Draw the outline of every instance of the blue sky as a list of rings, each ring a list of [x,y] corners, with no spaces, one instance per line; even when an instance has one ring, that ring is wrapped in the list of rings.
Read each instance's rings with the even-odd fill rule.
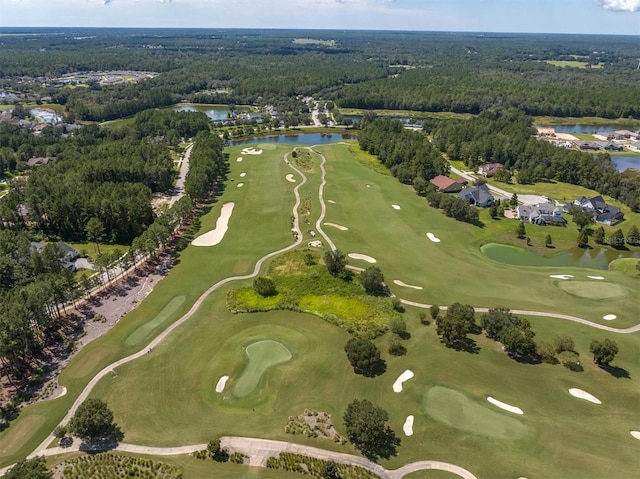
[[[0,26],[76,26],[255,28],[366,29],[403,30],[560,33],[584,33],[640,35],[640,0],[0,0]]]

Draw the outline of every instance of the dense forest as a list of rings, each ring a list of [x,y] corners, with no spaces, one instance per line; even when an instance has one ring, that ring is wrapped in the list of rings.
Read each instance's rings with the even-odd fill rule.
[[[341,107],[400,109],[420,111],[478,113],[492,107],[516,107],[531,115],[568,116],[598,116],[610,118],[640,118],[640,72],[637,68],[637,40],[631,37],[568,35],[528,35],[452,33],[235,30],[130,30],[108,29],[41,30],[26,41],[15,28],[14,36],[3,37],[3,48],[0,52],[0,89],[22,93],[31,92],[65,106],[70,118],[101,121],[132,115],[147,108],[166,106],[182,100],[211,103],[272,105],[292,97],[309,95],[334,101]],[[106,86],[95,82],[84,88],[59,88],[55,77],[67,73],[111,69],[156,71],[157,77],[136,83]],[[574,61],[582,68],[563,68],[548,61]],[[302,44],[294,41],[298,37],[334,41]]]

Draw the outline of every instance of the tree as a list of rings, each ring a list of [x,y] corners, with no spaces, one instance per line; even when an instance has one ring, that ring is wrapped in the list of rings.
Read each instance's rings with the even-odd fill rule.
[[[96,217],[91,217],[87,223],[85,227],[85,231],[89,240],[94,242],[97,250],[97,253],[100,254],[99,242],[104,237],[105,229],[103,223]]]
[[[323,462],[320,473],[322,479],[341,479],[338,466],[335,462],[330,460]]]
[[[53,473],[46,468],[46,459],[42,456],[31,459],[24,459],[11,468],[3,477],[5,479],[49,479],[53,478]]]
[[[518,239],[524,239],[526,236],[526,231],[524,223],[520,220],[517,227],[515,232]]]
[[[518,197],[516,193],[514,193],[511,198],[509,203],[510,203],[511,208],[514,209],[518,206]]]
[[[361,284],[367,293],[373,295],[380,294],[383,292],[383,288],[384,278],[383,274],[379,268],[375,266],[370,266],[363,271],[360,275],[360,280]]]
[[[517,317],[513,315],[509,309],[503,308],[495,308],[490,310],[481,316],[481,326],[487,337],[497,340],[500,336],[501,331],[507,327],[517,325],[519,321]]]
[[[604,227],[601,226],[595,230],[593,235],[593,239],[596,244],[603,244],[605,241],[605,232]]]
[[[549,248],[553,246],[552,242],[552,238],[550,234],[549,233],[546,237],[545,242],[545,247]]]
[[[581,229],[578,235],[577,240],[577,246],[581,248],[587,247],[588,243],[588,237],[586,229]]]
[[[466,342],[468,334],[475,331],[477,327],[474,316],[474,310],[471,306],[458,303],[453,303],[448,309],[444,317],[440,317],[437,321],[437,333],[441,338],[442,342],[448,347],[458,347]]]
[[[229,459],[229,455],[227,451],[221,447],[221,443],[220,439],[214,439],[207,444],[207,452],[210,458],[217,462],[227,462]]]
[[[425,196],[427,191],[427,188],[429,184],[422,176],[419,176],[415,178],[414,177],[413,184],[414,189],[419,196]]]
[[[533,340],[535,333],[528,328],[516,326],[509,326],[501,331],[500,336],[500,341],[508,352],[512,355],[520,357],[533,355],[537,350],[535,342]]]
[[[84,440],[90,441],[97,437],[111,433],[114,429],[113,414],[104,401],[94,398],[89,398],[80,405],[69,423],[69,431]]]
[[[494,203],[491,204],[490,209],[490,214],[491,218],[495,218],[494,219],[498,217],[498,204],[494,202]]]
[[[346,344],[344,349],[351,364],[356,374],[361,374],[365,376],[373,376],[380,364],[380,352],[373,342],[369,340],[361,338],[351,338]]]
[[[625,242],[624,235],[621,229],[617,230],[611,234],[608,241],[611,246],[615,248],[619,248],[623,247]]]
[[[253,287],[256,293],[263,297],[273,296],[277,294],[275,283],[272,279],[264,277],[256,277],[253,282]]]
[[[627,234],[627,243],[629,244],[636,245],[640,243],[640,232],[637,226],[636,225],[632,225],[629,230]]]
[[[348,262],[345,254],[340,251],[336,249],[336,250],[325,252],[324,258],[327,269],[331,275],[336,276],[342,274]]]
[[[407,351],[402,342],[401,337],[397,334],[392,334],[389,339],[388,350],[389,354],[396,356],[400,356],[405,355]]]
[[[384,410],[375,406],[368,400],[360,400],[356,399],[349,404],[346,410],[343,418],[349,440],[369,459],[375,460],[379,457],[388,458],[396,454],[396,450],[400,443],[400,439],[396,437],[395,432],[388,426],[388,413]]]
[[[562,335],[554,338],[554,348],[556,353],[560,353],[564,351],[574,351],[574,347],[575,347],[573,339],[567,335]]]
[[[570,213],[572,216],[572,220],[577,226],[580,231],[581,231],[587,226],[594,222],[593,214],[589,211],[576,206],[570,209]]]
[[[401,318],[393,318],[389,323],[389,328],[393,333],[399,335],[403,336],[402,335],[406,334],[407,326],[405,320]]]
[[[593,355],[594,362],[599,365],[608,365],[614,359],[618,352],[618,347],[615,341],[608,339],[601,340],[592,340],[590,347],[590,351]]]
[[[550,342],[540,341],[537,346],[537,353],[542,361],[546,363],[555,364],[559,361],[556,358],[556,348]]]
[[[432,320],[437,320],[440,313],[440,308],[439,306],[434,304],[430,308],[430,313]]]

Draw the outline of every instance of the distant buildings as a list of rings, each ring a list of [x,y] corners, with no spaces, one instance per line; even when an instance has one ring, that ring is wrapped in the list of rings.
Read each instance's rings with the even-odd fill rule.
[[[578,207],[593,214],[594,221],[609,226],[617,224],[624,219],[624,215],[618,207],[607,204],[601,195],[590,198],[582,196],[576,199],[572,204],[570,203],[564,206],[565,211],[570,211],[571,208]]]

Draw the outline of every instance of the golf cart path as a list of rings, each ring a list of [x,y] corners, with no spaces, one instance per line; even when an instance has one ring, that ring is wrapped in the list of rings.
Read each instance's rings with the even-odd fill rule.
[[[193,142],[186,147],[184,151],[181,159],[179,175],[176,181],[175,187],[171,197],[169,207],[173,206],[184,194],[184,185],[186,177],[188,172],[189,166],[189,160],[192,148],[193,148]]]
[[[248,456],[250,465],[258,465],[265,468],[268,457],[276,457],[281,453],[291,453],[338,463],[362,467],[378,475],[382,479],[399,479],[410,473],[422,470],[441,470],[455,474],[464,479],[478,479],[471,472],[453,464],[437,461],[421,461],[408,464],[396,470],[389,470],[363,457],[321,449],[314,447],[279,441],[254,438],[238,437],[221,437],[221,446],[230,453],[238,452]],[[208,444],[199,444],[177,447],[153,447],[122,443],[108,450],[115,450],[124,452],[156,456],[165,456],[191,454],[197,451],[206,450]],[[65,448],[59,447],[44,450],[44,456],[52,456],[80,451],[80,444]],[[94,452],[99,450],[94,448]]]
[[[535,311],[519,310],[514,309],[510,311],[514,314],[518,314],[526,316],[544,317],[548,317],[566,320],[578,323],[598,329],[619,334],[628,334],[640,331],[640,324],[623,329],[611,327],[573,316],[555,313]],[[403,304],[420,308],[427,309],[432,305],[401,299],[400,300]],[[474,309],[476,313],[485,313],[489,312],[490,308],[475,307]],[[444,306],[439,309],[446,311],[448,308]]]

